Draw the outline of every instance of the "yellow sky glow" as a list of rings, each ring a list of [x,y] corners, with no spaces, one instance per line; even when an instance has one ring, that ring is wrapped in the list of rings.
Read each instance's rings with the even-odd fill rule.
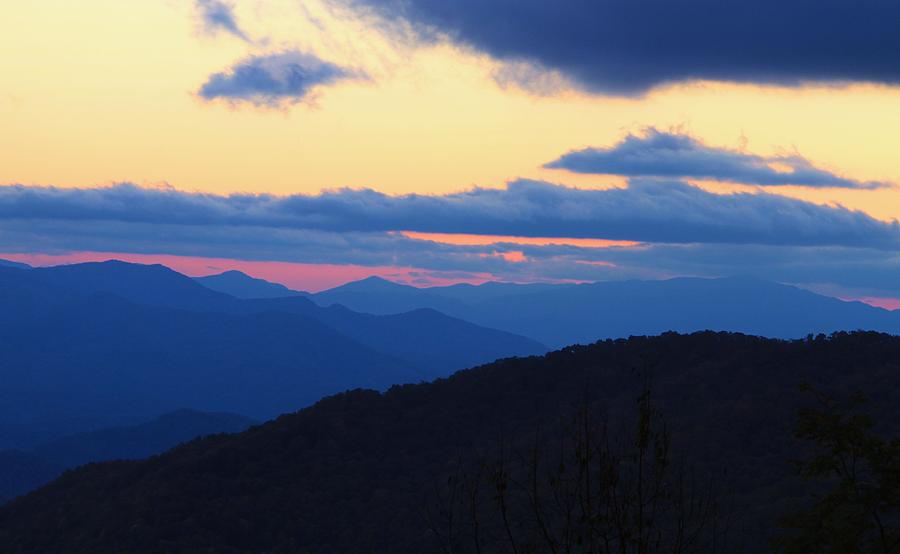
[[[616,180],[539,168],[572,148],[609,145],[644,126],[681,127],[714,146],[737,147],[745,137],[747,150],[764,156],[795,149],[821,167],[858,179],[900,182],[895,135],[900,126],[900,90],[871,86],[793,90],[709,83],[675,86],[640,99],[603,98],[571,93],[546,98],[500,87],[491,80],[492,61],[445,46],[419,50],[397,46],[359,22],[340,18],[317,2],[306,2],[306,13],[294,2],[238,3],[239,21],[258,42],[250,45],[230,36],[203,36],[188,1],[42,0],[38,2],[0,1],[0,166],[0,182],[85,187],[125,181],[151,185],[166,182],[179,189],[215,192],[312,193],[335,187],[369,187],[389,193],[442,193],[477,186],[497,186],[521,176],[581,186],[606,185]],[[373,76],[370,82],[347,82],[321,90],[311,104],[300,104],[281,111],[203,102],[193,94],[208,76],[251,54],[296,47],[335,62],[363,69]],[[887,220],[900,217],[900,191],[811,191],[793,186],[777,192],[822,203],[839,203]]]

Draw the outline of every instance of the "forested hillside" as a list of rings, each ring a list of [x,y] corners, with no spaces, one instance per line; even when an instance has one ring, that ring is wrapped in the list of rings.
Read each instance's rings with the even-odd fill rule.
[[[564,479],[581,464],[617,478],[597,486],[636,507],[635,469],[646,467],[646,476],[658,475],[663,496],[654,528],[665,530],[660,540],[674,540],[678,530],[698,530],[698,540],[680,550],[657,545],[646,552],[767,552],[779,516],[806,505],[820,486],[800,478],[789,461],[810,455],[811,445],[792,436],[798,409],[815,407],[817,400],[798,386],[803,382],[840,397],[858,389],[869,396],[865,407],[881,424],[878,433],[892,433],[900,416],[900,338],[874,333],[853,333],[788,342],[734,334],[705,333],[613,340],[560,350],[542,357],[503,360],[427,384],[397,386],[384,393],[359,390],[326,398],[313,406],[241,433],[194,441],[148,461],[95,464],[70,472],[55,482],[0,509],[0,542],[11,552],[458,552],[512,552],[512,543],[522,551],[542,552],[542,527],[531,517],[527,475],[536,467],[535,490],[547,507]],[[596,467],[582,455],[588,438],[601,439],[597,459],[617,461]],[[550,534],[566,529],[565,511],[547,509]],[[560,497],[576,499],[578,486]],[[503,532],[507,515],[511,532]]]

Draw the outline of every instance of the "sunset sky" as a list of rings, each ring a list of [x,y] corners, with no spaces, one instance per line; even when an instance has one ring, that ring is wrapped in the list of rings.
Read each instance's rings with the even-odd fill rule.
[[[195,276],[235,268],[300,289],[315,290],[374,274],[417,285],[494,280],[572,282],[618,279],[746,275],[795,284],[836,296],[900,308],[900,68],[899,7],[879,0],[799,2],[783,10],[775,0],[756,1],[751,12],[739,1],[503,0],[81,0],[0,1],[0,257],[41,265],[112,258],[162,263]]]

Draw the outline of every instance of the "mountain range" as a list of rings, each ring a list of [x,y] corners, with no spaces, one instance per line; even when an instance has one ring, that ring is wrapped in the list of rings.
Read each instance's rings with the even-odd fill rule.
[[[112,261],[37,268],[0,266],[0,344],[5,358],[0,370],[0,449],[27,449],[66,435],[140,421],[181,408],[212,412],[235,412],[262,420],[309,405],[325,395],[359,387],[376,389],[448,376],[456,370],[507,357],[543,354],[550,347],[628,336],[716,329],[777,338],[796,338],[842,330],[865,329],[900,334],[900,313],[819,295],[788,285],[740,278],[610,282],[576,285],[490,283],[416,288],[373,277],[310,295],[235,272],[195,280],[163,266]],[[226,283],[233,294],[209,289]]]
[[[224,274],[197,279],[203,284],[227,277],[230,293],[251,298],[280,294],[301,295],[324,307],[339,305],[355,311],[379,315],[392,315],[423,309],[430,309],[481,325],[529,337],[556,348],[576,343],[587,344],[599,339],[658,334],[665,331],[690,332],[711,329],[724,330],[777,338],[797,338],[812,334],[863,329],[900,334],[900,311],[892,311],[855,301],[845,301],[819,294],[794,286],[750,278],[681,278],[645,281],[638,280],[576,284],[523,284],[492,282],[428,287],[413,287],[374,276],[316,293],[296,291],[234,271]]]
[[[376,314],[398,313],[419,308],[431,308],[474,323],[527,336],[555,348],[576,343],[587,344],[599,339],[658,334],[665,331],[690,332],[710,329],[732,331],[776,338],[798,338],[806,335],[856,329],[875,330],[895,334],[900,333],[900,314],[859,302],[847,302],[788,285],[748,278],[677,278],[669,280],[601,282],[581,284],[515,284],[490,282],[477,286],[465,284],[440,287],[416,288],[373,277],[311,295],[313,301],[322,305],[340,304],[354,310]]]
[[[414,382],[450,374],[454,370],[508,356],[544,353],[545,346],[520,336],[475,325],[427,309],[389,316],[362,314],[340,307],[323,308],[302,297],[246,300],[213,291],[166,267],[112,261],[29,269],[0,267],[0,343],[5,361],[0,370],[0,448],[27,448],[63,435],[143,419],[182,407],[213,412],[236,412],[263,419],[310,404],[325,395],[360,386],[382,389],[395,383]]]

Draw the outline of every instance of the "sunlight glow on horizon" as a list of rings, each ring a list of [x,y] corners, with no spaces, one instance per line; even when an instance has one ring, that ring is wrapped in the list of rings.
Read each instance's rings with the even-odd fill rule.
[[[635,241],[579,238],[549,237],[525,237],[494,235],[481,235],[458,233],[436,233],[403,231],[399,234],[409,238],[456,245],[479,245],[508,244],[537,245],[541,246],[552,245],[567,245],[588,248],[603,248],[637,246],[641,244]]]
[[[417,268],[393,266],[372,266],[329,264],[309,264],[288,262],[256,261],[157,254],[139,254],[108,252],[73,252],[64,254],[20,253],[0,253],[0,258],[39,267],[116,260],[141,264],[160,264],[191,277],[197,277],[216,274],[231,270],[237,270],[252,276],[281,284],[295,290],[317,292],[369,277],[376,276],[413,286],[437,286],[461,283],[480,284],[497,278],[489,274],[455,274],[451,277],[443,276],[440,272]]]
[[[744,143],[750,151],[763,154],[796,150],[821,166],[860,179],[900,182],[900,169],[893,146],[895,129],[900,128],[900,90],[872,85],[791,89],[705,82],[674,85],[635,99],[591,96],[571,91],[544,97],[497,85],[490,77],[497,63],[448,45],[406,50],[354,22],[341,23],[317,1],[308,5],[327,30],[317,29],[291,1],[272,2],[253,11],[238,3],[238,14],[253,36],[271,36],[270,45],[248,45],[234,38],[198,36],[189,3],[95,0],[78,3],[50,0],[42,3],[0,4],[0,86],[0,116],[7,131],[0,138],[0,183],[90,187],[125,181],[148,185],[168,182],[180,190],[212,192],[313,193],[336,187],[367,187],[388,193],[444,193],[476,186],[495,187],[520,176],[569,184],[603,183],[608,180],[543,169],[541,165],[574,148],[610,145],[626,133],[648,126],[684,128],[713,145],[734,146]],[[312,106],[299,105],[282,112],[199,101],[193,94],[206,77],[255,52],[276,51],[296,45],[338,62],[362,67],[376,77],[372,83],[342,83],[320,92]],[[797,190],[783,192],[819,202],[838,202],[885,219],[900,218],[900,191]]]
[[[37,267],[117,260],[141,264],[160,264],[191,277],[197,277],[216,274],[231,270],[240,271],[250,276],[281,284],[295,290],[315,293],[369,277],[376,276],[398,283],[423,288],[464,283],[475,285],[491,282],[517,282],[502,280],[488,273],[478,273],[444,272],[406,267],[347,265],[331,264],[309,264],[286,262],[267,262],[157,254],[137,254],[106,252],[72,252],[61,254],[42,254],[0,253],[0,258],[27,264]],[[844,301],[856,301],[888,310],[900,310],[900,298],[881,297],[843,294],[832,288],[793,284],[820,294],[837,298]],[[584,280],[561,279],[531,282],[580,284],[593,282]],[[584,262],[579,263],[602,265],[613,265],[606,262]],[[671,277],[661,277],[662,281]]]
[[[310,195],[342,188],[369,189],[392,195],[441,195],[482,188],[501,188],[518,179],[533,179],[578,188],[598,189],[628,186],[624,176],[578,174],[543,166],[568,152],[587,147],[607,147],[646,128],[681,130],[712,146],[767,156],[799,154],[823,170],[853,179],[900,184],[896,131],[900,126],[900,87],[865,84],[839,86],[811,85],[794,88],[715,82],[689,82],[660,87],[640,97],[612,97],[558,89],[541,96],[493,79],[501,63],[465,48],[439,42],[424,45],[393,36],[325,0],[275,0],[263,3],[233,1],[237,20],[249,39],[202,32],[191,0],[85,0],[0,3],[0,122],[0,184],[92,188],[127,182],[144,187],[169,186],[181,192]],[[339,66],[360,70],[370,77],[322,87],[299,103],[274,110],[226,101],[205,101],[196,93],[209,76],[250,57],[288,51],[307,52]],[[259,262],[180,256],[102,253],[47,254],[36,248],[29,254],[8,254],[8,259],[47,263],[51,260],[95,260],[105,255],[131,260],[166,260],[194,276],[206,265],[237,269],[293,287],[318,290],[374,274],[422,286],[429,283],[484,282],[498,276],[400,267]],[[900,188],[859,190],[789,186],[769,187],[689,180],[708,192],[782,195],[822,205],[847,207],[887,222],[900,220]],[[397,231],[403,237],[449,245],[498,247],[485,257],[527,268],[529,246],[596,248],[641,246],[637,242]],[[546,271],[556,277],[579,277],[585,274]],[[28,251],[28,245],[12,244],[9,250]],[[868,296],[869,304],[894,301]]]

